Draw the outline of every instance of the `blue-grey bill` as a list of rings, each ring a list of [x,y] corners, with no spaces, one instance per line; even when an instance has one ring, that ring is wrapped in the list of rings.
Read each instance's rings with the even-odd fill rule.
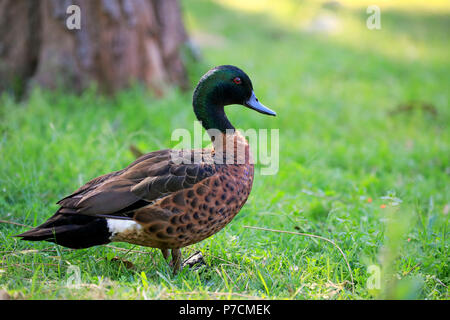
[[[259,102],[255,95],[255,94],[252,90],[252,94],[251,96],[244,104],[245,106],[261,113],[273,116],[276,116],[276,112],[268,108]]]

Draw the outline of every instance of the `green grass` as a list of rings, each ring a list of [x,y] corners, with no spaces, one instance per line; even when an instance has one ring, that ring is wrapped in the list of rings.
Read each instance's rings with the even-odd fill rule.
[[[382,8],[382,30],[370,31],[365,27],[366,7],[351,5],[349,1],[335,11],[327,11],[339,19],[340,30],[334,34],[311,33],[304,28],[322,10],[316,1],[277,1],[278,7],[272,9],[269,1],[251,1],[241,9],[238,1],[196,1],[182,1],[188,30],[201,45],[203,61],[189,67],[192,82],[213,65],[234,64],[244,69],[252,78],[257,95],[264,104],[277,111],[278,118],[266,117],[236,106],[228,109],[229,117],[237,128],[280,129],[280,170],[273,176],[256,175],[253,189],[247,203],[231,224],[211,238],[183,250],[185,257],[200,249],[210,267],[184,271],[174,277],[159,250],[114,243],[115,248],[102,246],[76,251],[45,243],[24,242],[11,237],[27,228],[9,224],[0,224],[0,286],[14,298],[41,299],[243,298],[302,299],[359,299],[384,298],[449,299],[449,240],[450,108],[449,104],[450,66],[449,52],[450,6],[434,0],[427,5],[420,2]],[[169,91],[164,99],[157,99],[137,85],[109,99],[92,89],[80,95],[34,90],[26,101],[18,102],[4,94],[0,100],[0,219],[32,226],[41,223],[57,209],[55,202],[95,176],[122,168],[135,158],[127,148],[132,144],[148,151],[174,146],[170,133],[177,128],[193,128],[194,117],[191,106],[191,92]],[[341,253],[329,242],[302,236],[247,229],[245,225],[318,235],[334,241],[346,255],[354,277],[354,292],[349,271]],[[73,274],[70,265],[79,267],[82,284],[77,290],[66,286]],[[432,111],[418,107],[394,113],[399,104],[422,102],[432,105]],[[380,289],[368,289],[373,266],[380,268]],[[116,256],[132,262],[132,270],[112,259]]]

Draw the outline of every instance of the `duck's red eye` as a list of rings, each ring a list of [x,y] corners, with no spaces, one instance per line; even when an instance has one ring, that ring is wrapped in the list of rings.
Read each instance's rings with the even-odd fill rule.
[[[240,78],[239,77],[235,77],[233,80],[234,83],[237,84],[241,84],[242,82]]]

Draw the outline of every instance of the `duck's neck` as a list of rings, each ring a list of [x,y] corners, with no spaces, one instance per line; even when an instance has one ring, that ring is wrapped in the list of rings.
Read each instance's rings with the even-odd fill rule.
[[[194,92],[193,107],[197,118],[202,124],[210,136],[213,143],[214,157],[217,159],[226,159],[226,163],[245,164],[253,163],[252,157],[247,140],[235,129],[226,116],[224,109],[226,99],[223,95],[220,87],[208,88],[207,84],[201,83]]]
[[[194,98],[193,102],[194,112],[197,118],[201,123],[205,130],[216,129],[224,133],[233,133],[235,129],[228,119],[225,113],[223,103],[219,102],[222,100],[219,93],[213,91],[208,93],[208,90],[200,90],[200,88],[197,88],[194,93]]]
[[[222,134],[217,137],[213,139],[213,150],[214,156],[216,160],[220,159],[223,163],[232,164],[250,164],[254,163],[251,151],[248,142],[243,135],[241,135],[238,131],[234,131],[232,134]]]

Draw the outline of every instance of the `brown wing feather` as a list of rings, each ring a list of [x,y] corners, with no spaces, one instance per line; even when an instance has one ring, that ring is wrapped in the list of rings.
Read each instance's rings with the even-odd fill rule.
[[[177,164],[172,159],[172,150],[168,149],[150,153],[141,157],[124,169],[95,178],[68,196],[58,202],[61,206],[59,212],[64,213],[131,218],[133,211],[180,190],[191,187],[197,183],[213,175],[216,171],[214,164],[202,162],[197,164]],[[184,158],[193,159],[196,152],[208,154],[206,150],[194,150],[184,154]]]

